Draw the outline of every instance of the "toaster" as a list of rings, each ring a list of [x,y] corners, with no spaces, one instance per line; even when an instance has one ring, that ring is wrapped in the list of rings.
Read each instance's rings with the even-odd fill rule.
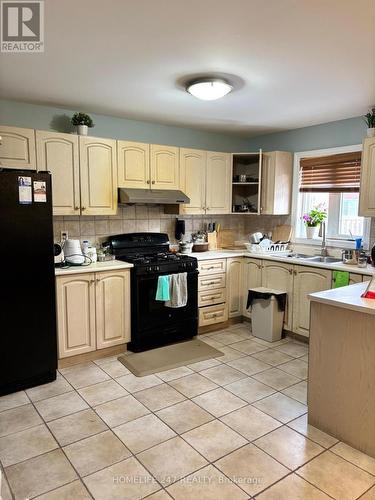
[[[64,253],[61,245],[55,243],[54,246],[54,258],[55,266],[60,266],[64,264]]]

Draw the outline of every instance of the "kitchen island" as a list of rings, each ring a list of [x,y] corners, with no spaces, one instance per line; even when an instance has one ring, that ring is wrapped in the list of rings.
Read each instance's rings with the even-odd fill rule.
[[[308,378],[308,423],[342,441],[375,458],[375,300],[361,297],[368,283],[359,283],[351,286],[311,294],[309,373]]]

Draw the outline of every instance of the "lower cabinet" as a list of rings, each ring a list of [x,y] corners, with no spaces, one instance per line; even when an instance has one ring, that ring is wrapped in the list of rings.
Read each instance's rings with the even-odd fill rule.
[[[229,297],[228,306],[228,314],[229,318],[243,315],[242,314],[243,305],[242,280],[242,276],[243,260],[241,256],[237,258],[227,258],[227,288]]]
[[[248,288],[254,288],[262,286],[262,261],[259,259],[247,258],[243,258],[242,281],[242,306],[243,316],[250,318],[251,316],[251,311],[246,309],[248,293]]]
[[[74,274],[66,276],[60,276],[56,277],[57,316],[59,359],[125,343],[130,341],[130,274],[128,270],[105,272]]]
[[[262,267],[262,286],[268,288],[287,291],[287,300],[284,318],[284,329],[291,331],[292,329],[292,314],[293,292],[293,265],[272,261],[263,260]]]

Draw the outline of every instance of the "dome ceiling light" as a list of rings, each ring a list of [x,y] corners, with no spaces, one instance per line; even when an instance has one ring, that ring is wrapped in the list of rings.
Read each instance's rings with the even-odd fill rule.
[[[208,101],[220,99],[233,90],[233,86],[229,84],[226,80],[217,78],[209,78],[205,77],[207,78],[202,78],[191,81],[186,84],[186,91],[195,97],[199,99]]]

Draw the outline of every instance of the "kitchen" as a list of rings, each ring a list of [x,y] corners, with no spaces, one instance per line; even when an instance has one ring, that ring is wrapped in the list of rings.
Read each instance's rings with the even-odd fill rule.
[[[303,498],[372,499],[375,493],[374,307],[370,282],[375,274],[371,252],[375,239],[374,135],[375,123],[374,68],[367,63],[375,56],[370,26],[375,13],[370,1],[355,5],[296,5],[288,0],[285,5],[257,6],[258,24],[251,33],[229,6],[218,12],[206,5],[198,7],[212,18],[207,33],[191,11],[181,20],[181,7],[168,1],[139,6],[115,2],[107,10],[96,1],[90,3],[92,25],[87,25],[86,41],[76,30],[63,52],[58,42],[65,37],[69,15],[60,4],[44,4],[45,51],[41,53],[2,53],[0,116],[0,226],[5,244],[1,245],[1,260],[16,263],[4,271],[1,296],[0,439],[1,493],[2,499],[125,498],[225,498],[296,499]],[[112,29],[103,28],[112,53],[97,44],[96,37],[102,17]],[[354,18],[362,36],[346,41],[341,26],[351,26]],[[319,44],[313,28],[323,11],[331,30],[322,29]],[[76,22],[84,23],[87,1],[71,6]],[[299,47],[295,30],[296,19],[306,29],[304,47]],[[273,29],[273,53],[262,30],[266,20]],[[253,16],[255,2],[237,1],[239,10]],[[177,66],[168,40],[172,33],[182,64]],[[228,41],[217,38],[214,27],[227,25]],[[252,44],[263,56],[249,62]],[[188,26],[193,20],[199,35],[194,41]],[[196,55],[203,47],[204,58],[197,64]],[[352,70],[343,78],[340,72],[345,65]],[[308,49],[313,55],[307,65],[304,52]],[[161,5],[168,6],[169,15],[163,18]],[[239,57],[236,64],[229,62],[233,52]],[[275,63],[275,53],[286,67]]]

